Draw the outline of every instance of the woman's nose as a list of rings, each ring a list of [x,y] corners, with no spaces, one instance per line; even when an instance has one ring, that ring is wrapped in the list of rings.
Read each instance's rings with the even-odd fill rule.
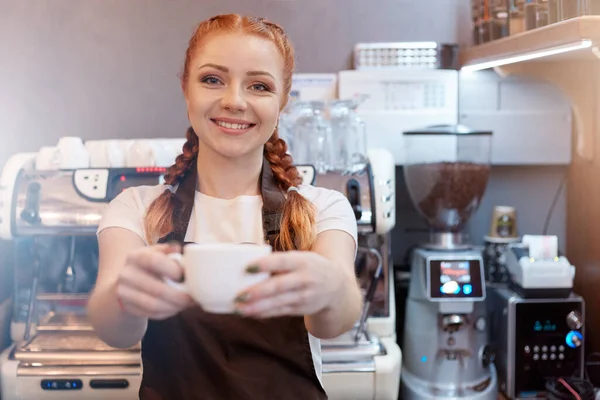
[[[247,107],[247,104],[242,90],[238,86],[231,85],[224,93],[221,103],[223,108],[234,112],[237,111],[245,111]]]

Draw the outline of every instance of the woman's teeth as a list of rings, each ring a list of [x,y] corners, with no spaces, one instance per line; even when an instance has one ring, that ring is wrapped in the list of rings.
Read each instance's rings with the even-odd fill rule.
[[[242,130],[250,128],[253,125],[249,124],[242,124],[230,123],[218,121],[216,121],[216,124],[220,126],[224,127],[228,129],[237,129]]]

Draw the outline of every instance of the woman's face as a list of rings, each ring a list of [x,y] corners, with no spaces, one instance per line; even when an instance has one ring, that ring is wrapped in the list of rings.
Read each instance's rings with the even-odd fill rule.
[[[263,147],[273,133],[278,121],[283,88],[284,60],[274,43],[261,37],[240,33],[213,34],[202,41],[190,62],[188,80],[184,90],[190,122],[199,139],[200,146],[211,150],[226,158],[240,158],[262,155]]]

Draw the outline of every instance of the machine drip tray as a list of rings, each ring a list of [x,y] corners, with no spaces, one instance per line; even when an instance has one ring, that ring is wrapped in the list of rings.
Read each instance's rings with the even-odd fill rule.
[[[37,331],[92,331],[94,330],[88,320],[87,315],[75,313],[62,313],[48,312],[40,321],[37,327]]]
[[[363,335],[357,340],[354,339],[355,331],[353,330],[333,339],[323,340],[321,343],[322,363],[356,362],[367,361],[373,361],[374,357],[385,355],[386,353],[385,349],[377,337],[373,335],[369,335],[370,337]]]
[[[102,364],[118,365],[129,364],[141,364],[140,344],[127,349],[120,349],[109,346],[92,332],[88,331],[58,331],[46,332],[42,331],[37,333],[28,343],[15,349],[14,359],[24,362],[39,362],[44,363],[53,362],[60,363],[64,362],[81,364],[86,363],[95,365]]]
[[[45,363],[42,365],[38,363],[25,363],[21,362],[17,368],[17,376],[44,377],[44,376],[61,377],[61,376],[68,377],[79,376],[96,377],[117,376],[121,376],[125,377],[129,376],[138,377],[142,374],[141,365],[58,365],[54,363]]]

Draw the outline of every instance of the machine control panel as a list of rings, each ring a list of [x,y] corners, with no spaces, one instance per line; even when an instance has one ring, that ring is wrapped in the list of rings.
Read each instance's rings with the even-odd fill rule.
[[[466,258],[464,259],[428,259],[427,265],[428,283],[428,296],[430,300],[435,301],[453,300],[453,301],[462,299],[471,301],[476,300],[483,300],[485,297],[485,285],[483,280],[482,267],[482,260],[479,258]]]
[[[74,171],[73,176],[73,184],[79,195],[90,201],[103,202],[109,202],[124,190],[130,187],[145,185],[156,185],[163,182],[163,177],[166,172],[166,167],[140,167],[136,168],[91,169],[79,169]]]
[[[516,349],[515,360],[516,364],[515,387],[517,393],[524,392],[534,389],[542,391],[545,376],[578,376],[581,372],[582,359],[583,355],[584,327],[581,307],[581,303],[567,301],[554,303],[517,303],[516,308]]]
[[[83,384],[82,380],[78,379],[45,379],[41,381],[41,388],[44,390],[80,390],[83,388]]]

